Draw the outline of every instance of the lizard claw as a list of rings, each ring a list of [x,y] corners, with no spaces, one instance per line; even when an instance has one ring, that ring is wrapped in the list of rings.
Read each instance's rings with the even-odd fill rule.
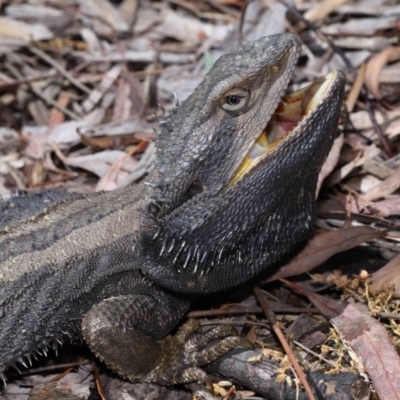
[[[157,340],[140,327],[151,322],[155,332],[157,332],[157,325],[169,316],[145,311],[155,309],[163,311],[163,307],[151,302],[155,299],[145,295],[134,296],[121,296],[107,299],[93,307],[86,315],[82,322],[82,334],[92,351],[113,370],[122,376],[134,382],[156,383],[163,386],[200,381],[205,383],[208,388],[212,387],[211,381],[202,369],[204,365],[209,364],[235,347],[241,345],[248,347],[249,343],[244,341],[230,325],[219,325],[202,334],[198,320],[191,319],[182,325],[174,336],[170,335]],[[166,312],[172,310],[164,305]]]
[[[209,390],[212,391],[212,383],[208,375],[200,368],[214,361],[234,348],[238,346],[243,346],[247,347],[251,346],[249,342],[238,336],[236,330],[228,325],[220,325],[213,328],[204,333],[200,332],[200,326],[197,320],[190,319],[181,326],[175,336],[169,336],[160,341],[161,351],[163,355],[158,366],[149,377],[151,381],[162,385],[179,384],[197,381],[205,383]]]

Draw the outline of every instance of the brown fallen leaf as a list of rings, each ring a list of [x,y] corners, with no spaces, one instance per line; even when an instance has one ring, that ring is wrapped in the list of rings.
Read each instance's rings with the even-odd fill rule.
[[[349,190],[349,194],[336,193],[336,198],[346,211],[348,215],[351,214],[369,214],[370,212],[369,206],[370,208],[374,204],[366,200],[355,191]]]
[[[279,268],[276,272],[266,280],[271,281],[307,272],[318,266],[335,254],[352,248],[366,241],[372,240],[376,238],[385,236],[385,232],[362,226],[364,227],[354,227],[332,231],[319,233],[310,240],[300,253],[299,253],[287,263]]]
[[[349,354],[358,364],[359,369],[364,369],[368,374],[373,384],[380,400],[400,400],[400,358],[384,326],[378,321],[369,315],[368,310],[362,311],[353,304],[349,304],[345,309],[340,316],[336,317],[331,320],[332,324],[340,335],[343,341],[350,349]]]
[[[372,189],[375,186],[381,183],[380,179],[370,174],[365,174],[361,175],[362,174],[350,178],[346,181],[345,185],[351,189],[357,191],[361,193],[365,193]]]
[[[396,27],[398,22],[398,16],[383,16],[376,18],[350,18],[344,22],[332,23],[331,24],[322,26],[321,29],[324,34],[343,37],[348,35],[353,36],[359,35],[360,36],[366,36],[373,35],[380,30],[386,30],[391,29]]]
[[[367,110],[359,110],[361,111],[354,112],[349,115],[350,122],[356,130],[362,130],[373,129],[374,127],[369,114]],[[391,122],[400,120],[400,110],[395,109],[393,110],[376,110],[375,112],[376,122],[380,125],[388,126]],[[387,134],[386,130],[384,134]]]
[[[373,203],[372,205],[368,206],[368,208],[371,212],[372,213],[379,216],[386,217],[394,215],[400,215],[400,200],[399,196],[392,198]]]
[[[384,198],[392,193],[397,190],[400,186],[400,167],[397,167],[390,176],[377,185],[371,189],[365,194],[363,196],[365,199],[370,201],[379,199],[380,198]]]
[[[139,151],[145,150],[148,145],[148,142],[144,141],[137,146],[132,146],[125,156],[116,161],[111,167],[106,174],[102,176],[96,186],[96,191],[105,190],[113,190],[117,188],[121,183],[125,177],[123,170],[124,164],[127,160],[130,160],[132,155]],[[134,171],[132,169],[130,172]]]
[[[52,127],[62,123],[65,122],[65,115],[59,109],[53,108],[50,113],[48,124],[49,127]],[[59,95],[57,102],[61,107],[66,108],[69,104],[71,99],[71,95],[69,93],[65,92],[61,92]]]
[[[113,136],[90,137],[84,136],[86,135],[81,135],[81,142],[86,146],[91,147],[95,149],[106,149],[125,148],[131,145],[136,145],[142,141],[138,136],[141,136],[139,135],[125,134],[127,135]]]
[[[78,3],[80,7],[80,13],[85,17],[86,25],[90,25],[98,35],[114,35],[118,33],[121,34],[126,32],[130,29],[122,17],[119,11],[111,2],[104,0],[79,0]]]
[[[110,89],[121,73],[123,68],[121,65],[114,66],[106,73],[101,81],[96,88],[92,91],[87,99],[83,102],[82,106],[85,113],[89,113],[100,101],[108,90]]]
[[[342,5],[348,1],[346,0],[324,0],[319,2],[318,2],[312,7],[304,14],[304,18],[305,18],[311,22],[314,22],[320,19],[322,19]]]
[[[81,139],[78,133],[78,130],[89,126],[88,122],[82,120],[80,121],[68,121],[51,127],[45,126],[25,126],[22,130],[23,137],[27,144],[27,145],[23,151],[24,155],[36,159],[42,159],[46,153],[51,150],[52,142],[60,146],[72,146],[80,143]]]
[[[385,265],[377,271],[372,274],[371,282],[371,289],[378,290],[386,286],[386,287],[390,285],[394,285],[395,289],[395,294],[400,295],[400,254],[399,254]]]
[[[367,87],[371,92],[377,99],[381,99],[382,95],[379,89],[380,77],[382,68],[390,61],[393,61],[400,58],[400,45],[395,47],[390,47],[383,50],[379,53],[372,57],[367,64],[365,76],[365,83]]]
[[[362,156],[361,153],[357,156],[351,161],[340,168],[330,175],[328,179],[325,182],[326,185],[330,187],[333,186],[341,181],[348,175],[356,168],[380,154],[381,150],[373,143],[373,144],[364,147]]]
[[[364,63],[363,63],[360,68],[357,75],[356,79],[354,81],[353,85],[345,102],[346,108],[348,113],[351,113],[353,110],[360,93],[363,83],[365,79],[366,68],[366,64]]]
[[[317,198],[323,182],[326,177],[330,175],[336,166],[339,160],[342,147],[344,142],[344,137],[342,133],[341,135],[336,138],[327,158],[322,167],[318,177],[316,196]]]
[[[215,25],[187,16],[182,15],[168,7],[164,7],[161,14],[162,16],[162,22],[153,29],[157,34],[164,35],[189,44],[195,44],[210,38],[214,40],[221,41],[225,40],[232,28],[232,24],[219,25]]]
[[[394,63],[386,66],[381,70],[380,79],[380,83],[384,83],[397,84],[400,80],[400,62],[396,62]]]
[[[1,16],[0,19],[0,38],[2,39],[7,38],[16,40],[22,43],[28,43],[32,41],[49,40],[53,38],[53,34],[44,24],[40,24],[28,23],[22,21],[18,21],[12,18],[5,17]]]
[[[118,81],[116,91],[115,99],[113,107],[112,117],[112,121],[119,121],[124,120],[129,118],[131,113],[131,103],[130,98],[131,89],[129,85],[127,85],[125,80],[120,78]]]
[[[144,84],[135,76],[124,69],[121,74],[121,78],[118,82],[118,86],[123,85],[128,87],[129,91],[128,96],[129,96],[130,104],[129,116],[122,117],[117,115],[116,104],[114,106],[114,110],[113,114],[112,121],[119,121],[127,119],[133,116],[140,116],[143,112],[145,106],[144,101]],[[118,103],[118,92],[116,98],[116,103]]]
[[[101,178],[109,174],[111,170],[116,171],[112,168],[118,169],[119,178],[119,182],[123,180],[135,167],[137,165],[137,161],[130,157],[127,157],[127,153],[119,150],[105,150],[94,154],[90,154],[79,156],[65,156],[55,144],[51,145],[60,160],[65,164],[74,167],[80,168],[91,172]]]
[[[317,308],[321,315],[328,319],[330,319],[339,316],[343,312],[346,307],[348,303],[334,299],[315,293],[311,292],[300,285],[293,282],[288,281],[284,279],[280,279],[292,288],[308,298],[311,303]]]

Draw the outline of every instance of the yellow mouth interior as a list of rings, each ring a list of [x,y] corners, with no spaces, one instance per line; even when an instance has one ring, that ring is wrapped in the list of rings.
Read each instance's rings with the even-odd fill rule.
[[[265,155],[276,147],[281,142],[295,130],[300,123],[316,106],[321,101],[334,79],[334,72],[324,77],[318,79],[313,83],[308,86],[297,91],[283,96],[276,110],[267,125],[248,152],[231,181],[230,180],[229,187],[238,181],[260,161]]]

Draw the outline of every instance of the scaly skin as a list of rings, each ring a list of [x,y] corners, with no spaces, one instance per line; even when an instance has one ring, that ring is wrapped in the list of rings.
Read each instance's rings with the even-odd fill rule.
[[[324,93],[293,131],[238,178],[238,171],[274,113],[287,86],[299,53],[300,44],[297,35],[285,34],[260,39],[220,58],[196,91],[161,123],[156,142],[158,150],[155,172],[148,180],[150,185],[141,184],[107,193],[88,195],[62,195],[49,193],[14,198],[1,204],[0,262],[0,373],[16,362],[22,362],[34,352],[48,347],[79,329],[92,350],[112,369],[132,381],[155,382],[163,385],[208,379],[200,367],[242,342],[228,328],[219,328],[204,336],[196,332],[197,325],[191,321],[184,325],[175,337],[166,336],[178,323],[188,308],[192,297],[227,290],[257,277],[306,240],[310,235],[318,173],[333,143],[344,85],[344,77],[339,71],[333,74]],[[213,339],[219,339],[209,349],[203,350]]]

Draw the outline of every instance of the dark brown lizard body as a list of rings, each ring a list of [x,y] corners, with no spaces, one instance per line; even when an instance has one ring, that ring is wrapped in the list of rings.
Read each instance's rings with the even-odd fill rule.
[[[318,172],[332,145],[343,93],[344,77],[340,72],[334,72],[307,90],[280,101],[288,84],[299,50],[299,40],[295,35],[285,34],[261,39],[220,58],[192,96],[163,121],[156,142],[158,150],[156,168],[148,183],[93,195],[69,195],[64,199],[46,204],[46,195],[35,195],[39,205],[28,209],[29,197],[15,198],[0,205],[4,217],[0,237],[0,372],[16,362],[23,363],[34,352],[48,347],[80,328],[91,349],[115,371],[132,380],[170,384],[207,378],[199,366],[211,361],[240,342],[227,328],[217,328],[208,339],[194,333],[196,326],[192,322],[184,326],[175,337],[165,337],[185,314],[192,297],[226,290],[253,279],[310,236]],[[203,352],[210,339],[221,340]]]

